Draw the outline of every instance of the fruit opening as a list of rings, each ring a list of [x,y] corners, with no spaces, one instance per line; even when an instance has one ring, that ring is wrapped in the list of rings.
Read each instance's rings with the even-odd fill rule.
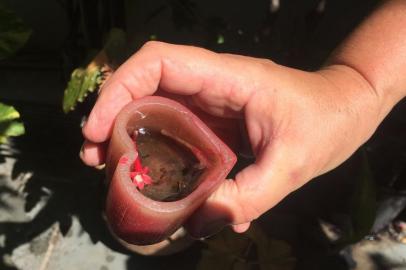
[[[138,189],[142,194],[154,200],[168,202],[182,199],[195,190],[200,183],[201,175],[205,172],[205,167],[192,150],[180,140],[167,135],[164,130],[159,131],[146,127],[142,127],[135,130],[132,135],[141,165],[137,164],[137,160],[133,165],[130,171],[141,171],[146,172],[149,182]]]

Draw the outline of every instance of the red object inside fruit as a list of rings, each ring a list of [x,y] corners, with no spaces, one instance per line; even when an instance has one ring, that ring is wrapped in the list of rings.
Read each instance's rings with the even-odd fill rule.
[[[152,184],[152,180],[150,176],[148,175],[149,171],[149,169],[147,166],[143,167],[139,156],[135,159],[133,166],[133,170],[130,173],[130,177],[134,184],[141,190],[143,189],[145,185],[147,185]],[[135,151],[137,151],[137,147],[136,140],[137,132],[134,133],[134,139],[133,137],[134,143]]]

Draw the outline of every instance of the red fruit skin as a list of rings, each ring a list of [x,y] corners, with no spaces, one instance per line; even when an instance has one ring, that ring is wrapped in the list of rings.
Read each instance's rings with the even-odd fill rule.
[[[220,140],[201,120],[188,109],[179,103],[164,97],[151,96],[140,99],[129,104],[121,111],[116,120],[108,150],[106,162],[106,172],[109,183],[106,205],[106,211],[107,221],[113,232],[120,238],[129,243],[139,245],[150,245],[164,240],[178,229],[224,180],[236,162],[236,156],[225,143]],[[136,129],[142,127],[146,127],[158,130],[163,130],[172,136],[179,139],[189,146],[206,168],[205,172],[201,175],[200,183],[196,189],[186,197],[176,201],[168,202],[155,201],[141,194],[131,180],[130,175],[131,166],[138,155],[134,147],[134,143],[129,135]]]

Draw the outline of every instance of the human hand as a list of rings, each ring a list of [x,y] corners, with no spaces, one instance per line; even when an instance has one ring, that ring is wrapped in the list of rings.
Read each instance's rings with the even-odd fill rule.
[[[289,194],[313,178],[338,166],[369,138],[390,108],[383,108],[381,103],[370,84],[355,70],[343,65],[333,65],[316,72],[306,72],[281,66],[268,60],[227,54],[219,54],[195,47],[174,45],[157,42],[149,42],[118,69],[105,84],[83,130],[85,141],[81,154],[82,159],[86,164],[94,166],[104,162],[104,142],[109,139],[116,115],[129,102],[154,93],[159,89],[182,97],[187,104],[200,107],[204,111],[225,121],[232,119],[244,119],[246,125],[249,141],[256,159],[255,163],[245,168],[238,173],[233,181],[225,181],[190,219],[187,228],[194,237],[203,237],[212,234],[224,225],[231,224],[236,232],[242,232],[248,229],[250,222],[271,208]]]

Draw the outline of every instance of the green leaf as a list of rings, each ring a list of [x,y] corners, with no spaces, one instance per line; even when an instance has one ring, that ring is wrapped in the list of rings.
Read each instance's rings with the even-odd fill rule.
[[[258,247],[258,259],[261,270],[294,270],[296,263],[296,259],[292,256],[292,252],[291,248],[289,244],[283,241],[279,240],[269,239],[268,244],[265,246]]]
[[[251,249],[253,244],[246,234],[237,234],[229,228],[226,228],[220,233],[212,237],[205,241],[208,246],[208,250],[203,251],[201,260],[199,262],[197,269],[201,270],[208,269],[215,270],[226,269],[235,270],[239,269],[248,270],[252,269],[252,263],[246,259],[247,254]]]
[[[208,270],[206,269],[215,270],[224,270],[233,269],[233,263],[234,265],[236,259],[228,256],[225,256],[221,253],[217,253],[210,250],[203,250],[201,259],[198,264],[196,268],[198,270]]]
[[[218,34],[217,37],[217,44],[224,44],[225,40],[224,36],[220,34]]]
[[[296,260],[292,255],[292,251],[290,245],[284,241],[280,240],[273,239],[267,236],[261,228],[261,227],[255,224],[252,224],[250,229],[247,233],[250,239],[255,243],[257,252],[258,260],[259,265],[261,270],[291,270],[295,268]]]
[[[0,103],[0,144],[6,142],[8,137],[13,136],[18,136],[24,134],[25,130],[23,124],[14,120],[19,118],[20,116],[18,112],[11,106],[6,105],[2,103]]]
[[[251,240],[244,234],[238,235],[230,229],[226,228],[220,233],[214,236],[207,241],[208,246],[210,250],[213,250],[219,253],[227,253],[233,256],[241,256],[247,248],[251,243]]]
[[[26,26],[22,20],[12,11],[6,8],[2,1],[0,1],[0,60],[1,60],[12,55],[22,47],[28,40],[32,32],[30,28]]]
[[[350,230],[346,232],[341,241],[339,241],[339,245],[343,246],[357,242],[363,239],[371,230],[375,220],[377,207],[376,194],[376,185],[369,165],[367,156],[364,150],[362,164],[359,175],[357,179],[351,200],[351,209],[350,216],[352,225]]]
[[[372,227],[375,220],[377,206],[376,197],[376,185],[374,180],[372,174],[368,161],[366,153],[364,151],[363,155],[363,159],[361,171],[359,176],[357,182],[352,199],[352,210],[351,217],[353,225],[352,240],[356,242],[360,240],[367,235],[370,231]]]
[[[78,102],[83,102],[87,95],[100,87],[105,77],[102,70],[107,64],[118,65],[125,60],[125,56],[126,36],[124,31],[117,28],[112,28],[107,37],[104,47],[89,64],[86,68],[77,68],[72,72],[70,81],[69,81],[64,93],[63,104],[63,109],[65,113],[75,109]]]
[[[75,108],[78,102],[82,102],[88,94],[98,88],[102,81],[102,74],[101,67],[96,66],[92,68],[86,69],[80,68],[76,69],[72,72],[70,81],[69,81],[64,93],[63,104],[63,109],[65,113],[66,113]]]
[[[9,121],[17,119],[21,116],[20,115],[14,108],[14,107],[6,105],[2,103],[0,103],[0,122]]]
[[[237,234],[228,228],[216,235],[205,241],[209,248],[203,251],[201,260],[198,265],[198,269],[209,269],[213,270],[222,269],[230,269],[234,270],[241,269],[248,270],[253,269],[274,270],[290,270],[294,269],[296,261],[292,255],[290,246],[286,242],[278,240],[272,239],[265,234],[259,226],[252,224],[248,232],[241,234]]]
[[[11,121],[10,122],[6,122],[0,123],[0,134],[3,136],[18,136],[24,134],[25,131],[24,126],[21,122]]]

